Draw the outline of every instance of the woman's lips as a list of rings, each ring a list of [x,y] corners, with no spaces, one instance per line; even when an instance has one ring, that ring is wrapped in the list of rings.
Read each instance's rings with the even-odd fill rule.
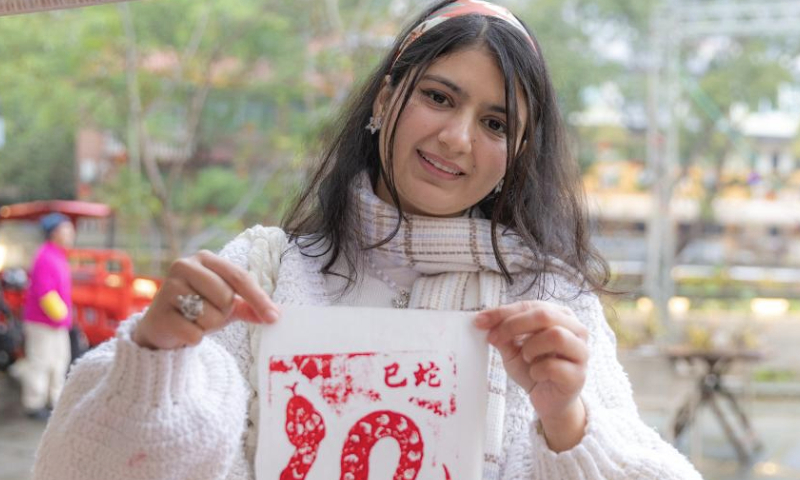
[[[450,162],[445,161],[434,155],[417,150],[418,155],[424,168],[442,178],[452,180],[465,175],[463,171],[455,165]]]

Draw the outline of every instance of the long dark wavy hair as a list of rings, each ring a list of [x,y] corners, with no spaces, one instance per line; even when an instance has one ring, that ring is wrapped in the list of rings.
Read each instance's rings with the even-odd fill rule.
[[[498,194],[490,194],[476,205],[492,223],[492,242],[495,256],[506,279],[513,282],[498,247],[496,227],[500,225],[517,233],[540,260],[530,267],[538,274],[556,267],[551,258],[558,258],[579,275],[583,289],[604,293],[609,279],[608,265],[590,243],[585,198],[577,164],[567,148],[566,135],[556,97],[540,47],[532,34],[535,50],[525,35],[504,20],[475,14],[452,18],[432,28],[412,43],[397,57],[402,42],[408,33],[431,14],[455,0],[444,0],[431,6],[405,28],[388,53],[362,86],[354,90],[338,118],[334,120],[322,138],[322,152],[305,185],[283,220],[283,227],[298,242],[301,252],[310,256],[329,255],[321,272],[347,276],[350,286],[356,280],[361,251],[357,213],[349,192],[362,172],[367,171],[374,187],[381,175],[399,212],[398,229],[403,216],[393,178],[392,157],[397,121],[388,135],[386,167],[380,161],[378,136],[364,129],[373,113],[373,104],[388,74],[390,86],[405,88],[397,98],[400,117],[420,78],[431,63],[444,56],[472,48],[483,47],[492,54],[504,76],[507,119],[507,166],[502,189]],[[524,126],[521,149],[517,149],[517,84],[521,85],[529,114]],[[332,268],[341,257],[345,262],[349,273],[333,272]]]

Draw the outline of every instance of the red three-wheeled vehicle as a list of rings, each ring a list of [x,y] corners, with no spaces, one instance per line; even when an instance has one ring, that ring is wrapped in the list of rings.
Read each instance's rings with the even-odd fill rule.
[[[159,278],[134,275],[132,259],[125,251],[113,249],[114,218],[112,209],[104,204],[76,201],[53,200],[14,204],[0,207],[0,370],[6,370],[24,352],[21,323],[22,310],[27,286],[27,271],[39,246],[44,240],[38,222],[39,218],[51,212],[59,212],[69,217],[75,225],[78,233],[76,246],[84,243],[81,235],[96,237],[103,232],[105,248],[74,248],[67,251],[72,270],[73,287],[72,294],[75,321],[71,336],[74,359],[84,351],[112,337],[119,322],[150,303],[160,284]],[[87,222],[89,228],[81,228],[80,222]]]

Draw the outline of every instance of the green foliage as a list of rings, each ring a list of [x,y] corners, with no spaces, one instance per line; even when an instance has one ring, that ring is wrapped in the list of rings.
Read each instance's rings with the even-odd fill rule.
[[[692,79],[686,86],[687,101],[690,108],[689,117],[696,119],[695,126],[683,126],[681,143],[683,164],[714,165],[724,160],[733,148],[743,157],[754,157],[753,147],[736,130],[725,123],[727,115],[735,104],[744,105],[756,112],[765,100],[775,107],[778,86],[783,83],[790,83],[793,78],[790,67],[782,56],[797,54],[797,46],[783,44],[782,40],[756,38],[752,39],[742,39],[730,38],[728,47],[708,61],[702,70],[692,75]],[[691,44],[686,47],[688,61],[696,61],[694,52],[698,51],[698,45]]]
[[[797,374],[795,371],[787,369],[765,368],[756,368],[752,374],[752,380],[759,382],[769,382],[774,383],[795,381],[797,378]]]
[[[130,169],[121,169],[119,173],[101,184],[97,195],[116,211],[123,212],[134,222],[144,222],[161,213],[162,206],[158,200],[153,194],[149,183],[142,176],[132,173]]]
[[[246,190],[248,184],[247,179],[240,177],[231,169],[219,167],[210,167],[200,171],[195,179],[185,179],[182,194],[176,201],[176,205],[180,210],[213,213],[230,210],[236,205],[242,192]]]
[[[7,143],[0,153],[0,202],[73,196],[75,132],[86,125],[109,133],[125,144],[134,139],[130,92],[135,91],[141,101],[144,131],[150,141],[171,146],[190,138],[196,147],[196,156],[179,170],[162,163],[161,174],[171,194],[161,199],[144,175],[123,169],[96,193],[97,199],[114,205],[127,222],[145,224],[175,213],[179,230],[188,237],[211,225],[233,230],[248,222],[276,221],[288,201],[287,184],[294,187],[326,121],[330,123],[349,90],[371,71],[384,51],[386,34],[395,31],[422,6],[415,4],[408,13],[393,13],[391,0],[333,0],[329,1],[231,0],[224,2],[174,0],[157,2],[146,1],[0,19],[0,109],[6,121]],[[648,48],[649,22],[658,0],[539,0],[535,2],[507,0],[507,4],[535,31],[552,74],[565,118],[584,109],[584,90],[613,81],[624,95],[626,105],[644,105],[647,85],[642,61]],[[717,109],[725,114],[735,101],[755,107],[763,98],[774,98],[776,84],[791,79],[786,59],[797,55],[797,40],[731,40],[733,47],[707,61],[703,68],[684,71]],[[687,161],[713,160],[729,147],[730,139],[715,129],[716,120],[696,103],[690,103],[690,116],[698,121],[683,129],[681,147]],[[628,158],[644,158],[642,139],[621,137],[617,130],[587,131],[570,126],[583,169],[594,161],[592,143],[609,141]],[[600,53],[611,41],[629,45],[633,59],[626,63]],[[246,191],[259,190],[238,219],[228,215]],[[126,68],[132,39],[137,55],[135,86]],[[687,45],[682,54],[687,63],[695,60],[698,45]],[[198,102],[199,126],[192,132],[188,121]],[[125,12],[129,10],[135,39],[126,36]],[[273,174],[260,186],[257,173],[266,168]]]
[[[76,12],[60,12],[2,19],[2,41],[0,45],[0,104],[7,128],[7,144],[0,151],[0,185],[6,193],[2,201],[21,201],[45,198],[74,198],[74,139],[77,125],[95,116],[99,118],[114,118],[116,112],[108,105],[106,96],[89,86],[90,69],[80,67],[104,51],[96,35],[98,24],[107,22],[108,8],[99,8],[96,14],[83,21]]]
[[[136,225],[148,225],[175,209],[180,230],[190,236],[199,229],[219,224],[228,227],[240,226],[242,219],[225,217],[253,183],[253,174],[267,163],[293,157],[289,152],[303,152],[302,142],[311,128],[305,101],[309,94],[317,96],[305,79],[310,60],[306,51],[311,3],[241,0],[219,3],[176,0],[168,2],[140,2],[2,19],[0,50],[0,109],[7,125],[7,143],[0,153],[0,202],[11,202],[39,198],[74,198],[75,138],[78,129],[89,127],[109,133],[124,143],[131,140],[131,88],[140,99],[148,141],[172,146],[191,137],[199,156],[212,157],[220,152],[233,161],[229,167],[217,167],[192,159],[176,178],[168,164],[159,168],[171,194],[167,203],[160,199],[144,175],[122,167],[94,192],[95,199],[115,207],[123,225],[133,225],[128,233],[135,235]],[[284,203],[273,192],[260,192],[245,213],[248,218],[256,206],[264,211],[275,210],[271,202]],[[132,41],[137,53],[136,84],[131,86],[127,61]],[[197,133],[188,131],[190,115],[199,106],[200,118]],[[125,12],[129,10],[135,37],[126,37]],[[335,68],[347,62],[325,57],[325,68]],[[265,189],[279,189],[285,186],[267,181]]]

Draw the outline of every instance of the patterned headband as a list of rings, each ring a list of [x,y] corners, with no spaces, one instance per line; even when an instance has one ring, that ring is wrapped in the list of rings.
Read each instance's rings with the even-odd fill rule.
[[[534,51],[539,53],[529,33],[522,24],[509,10],[504,7],[481,0],[463,0],[454,2],[432,13],[405,37],[395,57],[395,62],[409,46],[426,32],[438,25],[450,19],[467,15],[475,14],[502,19],[521,32],[529,42]]]

